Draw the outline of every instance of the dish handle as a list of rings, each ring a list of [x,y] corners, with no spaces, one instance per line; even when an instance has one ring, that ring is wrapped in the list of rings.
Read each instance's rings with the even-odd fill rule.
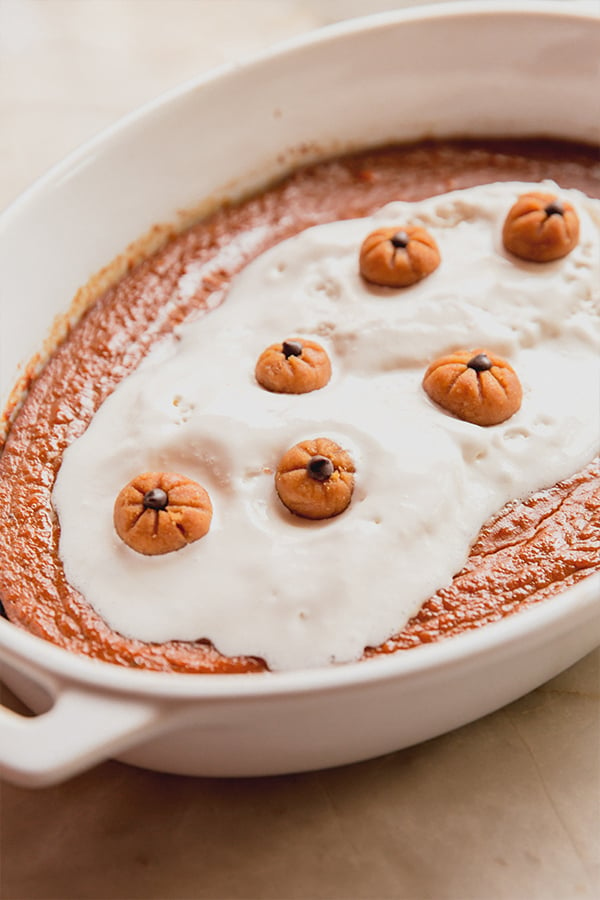
[[[163,705],[157,701],[142,697],[125,697],[67,681],[36,671],[29,661],[20,660],[0,649],[0,654],[7,666],[0,665],[0,675],[5,683],[17,684],[22,680],[30,689],[17,689],[20,696],[27,696],[31,689],[41,697],[40,685],[51,703],[46,711],[32,717],[23,716],[0,704],[0,777],[23,787],[42,787],[58,783],[96,764],[116,755],[141,740],[167,718]]]

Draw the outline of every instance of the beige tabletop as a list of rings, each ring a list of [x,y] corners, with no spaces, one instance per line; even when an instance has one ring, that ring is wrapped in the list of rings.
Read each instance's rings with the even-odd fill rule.
[[[236,780],[195,779],[163,775],[108,762],[60,786],[35,791],[0,785],[0,897],[4,900],[103,900],[225,898],[367,900],[451,900],[572,900],[600,897],[600,654],[598,650],[538,690],[482,720],[425,744],[371,761],[330,771],[283,777]],[[336,20],[402,4],[375,0],[0,0],[0,209],[67,152],[144,101],[216,64],[245,56],[274,42]],[[4,690],[5,703],[19,704]]]

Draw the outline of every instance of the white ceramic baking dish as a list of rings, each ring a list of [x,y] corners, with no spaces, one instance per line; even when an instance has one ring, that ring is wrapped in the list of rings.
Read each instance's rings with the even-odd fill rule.
[[[172,93],[126,119],[55,168],[6,211],[1,220],[0,269],[2,273],[0,404],[3,408],[24,363],[41,347],[53,321],[91,276],[155,223],[176,222],[182,208],[263,184],[298,160],[353,147],[432,135],[552,135],[588,141],[598,140],[596,88],[600,22],[588,4],[471,2],[385,14],[339,25],[287,44],[243,66],[230,66]],[[14,782],[31,786],[55,782],[110,756],[165,772],[221,776],[274,774],[342,764],[389,752],[444,732],[502,706],[562,670],[600,643],[599,580],[590,578],[561,596],[476,632],[384,659],[320,670],[246,676],[192,676],[133,671],[72,655],[0,619],[0,653],[3,680],[40,715],[26,719],[0,707],[0,772]]]

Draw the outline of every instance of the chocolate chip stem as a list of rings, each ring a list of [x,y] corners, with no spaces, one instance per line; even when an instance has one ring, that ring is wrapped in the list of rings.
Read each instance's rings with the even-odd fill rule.
[[[168,504],[168,496],[166,492],[158,487],[145,492],[142,503],[145,509],[164,510]]]
[[[282,345],[282,351],[287,360],[291,356],[295,356],[299,357],[302,353],[302,344],[295,341],[285,340]]]
[[[311,478],[320,482],[325,482],[330,478],[334,471],[334,466],[331,460],[327,457],[315,454],[307,464],[306,469]]]
[[[480,353],[470,359],[467,363],[468,367],[478,372],[489,371],[492,367],[492,363],[488,356],[484,353]]]
[[[393,246],[398,249],[407,247],[410,239],[408,235],[405,231],[399,231],[391,237],[390,240]]]

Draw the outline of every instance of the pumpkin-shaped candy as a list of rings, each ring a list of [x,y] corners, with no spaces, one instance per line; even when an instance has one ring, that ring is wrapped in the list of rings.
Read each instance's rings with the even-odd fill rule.
[[[433,272],[440,265],[440,254],[435,240],[427,230],[419,226],[407,225],[400,227],[379,228],[368,235],[361,246],[359,262],[361,274],[366,281],[382,286],[393,287],[405,287],[415,284]]]
[[[423,387],[431,399],[441,407],[459,418],[480,426],[489,426],[501,423],[509,418],[521,407],[522,390],[518,376],[506,360],[485,350],[458,351],[437,359],[428,367],[423,380]]]
[[[531,192],[520,196],[508,213],[503,228],[503,246],[510,252],[521,259],[537,262],[549,262],[566,256],[577,244],[579,237],[579,219],[572,205],[551,193]]]
[[[255,369],[255,377],[261,386],[272,392],[297,394],[310,392],[322,388],[329,382],[331,375],[331,364],[328,354],[321,345],[314,341],[298,338],[294,338],[270,345],[264,350],[258,359]]]
[[[158,555],[178,550],[204,536],[209,530],[212,517],[212,504],[205,489],[187,477],[178,474],[161,472],[146,472],[135,477],[118,494],[114,507],[114,525],[117,533],[127,546],[143,555]]]
[[[296,515],[313,520],[329,518],[340,514],[348,507],[353,493],[355,467],[350,455],[336,443],[327,438],[319,438],[297,443],[283,455],[276,472],[275,484],[278,495],[285,506]]]

